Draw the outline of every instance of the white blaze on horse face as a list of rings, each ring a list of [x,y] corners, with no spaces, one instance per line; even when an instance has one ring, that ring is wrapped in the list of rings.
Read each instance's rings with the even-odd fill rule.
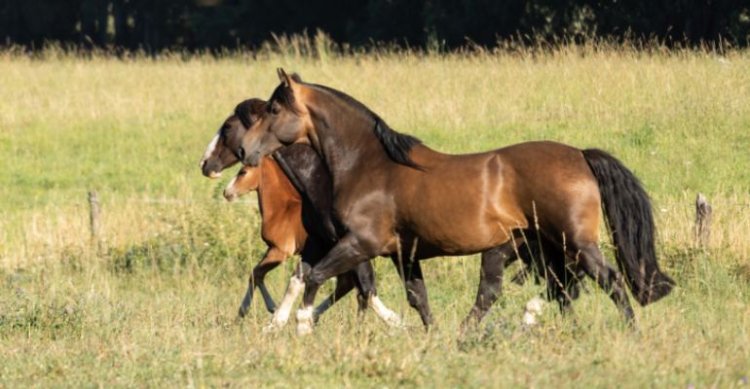
[[[289,318],[293,303],[299,295],[304,289],[305,283],[295,275],[291,277],[291,278],[286,292],[274,314],[271,323],[264,328],[264,332],[271,332],[282,328],[287,322]]]
[[[403,326],[400,316],[385,306],[378,296],[372,294],[369,299],[370,306],[371,306],[378,316],[390,326],[393,327],[399,327]]]
[[[200,167],[203,168],[208,158],[210,158],[219,142],[220,138],[220,131],[218,131],[214,137],[208,145],[203,157],[200,163]],[[209,178],[217,178],[221,176],[221,172],[212,172]]]

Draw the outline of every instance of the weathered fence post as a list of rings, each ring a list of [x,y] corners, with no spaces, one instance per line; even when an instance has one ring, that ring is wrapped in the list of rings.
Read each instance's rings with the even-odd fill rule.
[[[710,237],[710,226],[712,218],[712,208],[703,194],[698,193],[695,204],[696,208],[695,233],[695,240],[698,247],[705,247],[708,245]]]
[[[91,239],[94,241],[98,240],[99,236],[100,224],[100,205],[98,197],[97,192],[92,190],[88,192],[88,196],[90,216],[90,227]]]

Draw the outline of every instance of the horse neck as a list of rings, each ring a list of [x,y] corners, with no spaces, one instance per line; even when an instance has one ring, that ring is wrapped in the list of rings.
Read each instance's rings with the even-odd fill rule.
[[[379,168],[388,169],[398,165],[390,160],[374,133],[375,121],[359,112],[348,116],[337,111],[333,111],[338,112],[324,119],[313,120],[316,130],[317,141],[312,143],[325,162],[331,175],[334,192],[350,178],[360,179],[357,173],[364,166],[375,166]]]

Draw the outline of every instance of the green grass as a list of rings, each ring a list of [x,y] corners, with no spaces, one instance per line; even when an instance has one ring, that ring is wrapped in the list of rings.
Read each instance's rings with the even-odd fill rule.
[[[551,50],[440,56],[409,53],[384,53],[308,58],[287,54],[233,54],[221,59],[207,57],[118,60],[99,55],[86,60],[52,50],[36,61],[10,52],[0,54],[0,154],[6,160],[0,172],[0,374],[0,386],[376,386],[687,387],[741,387],[750,373],[750,215],[750,54],[738,50],[721,57],[709,52],[635,51],[627,47],[592,46]],[[235,317],[250,269],[263,253],[254,195],[234,204],[225,204],[220,194],[234,169],[216,182],[201,177],[197,162],[216,129],[242,98],[268,96],[276,83],[275,67],[299,72],[304,79],[342,89],[377,111],[395,129],[416,135],[432,147],[449,152],[475,152],[527,140],[548,139],[610,151],[640,176],[655,203],[661,263],[679,284],[672,295],[648,308],[636,308],[640,331],[626,329],[612,303],[589,282],[572,318],[563,318],[549,305],[536,329],[524,330],[519,323],[525,301],[541,292],[542,286],[505,284],[504,294],[478,333],[460,338],[456,329],[473,302],[479,273],[477,257],[435,259],[424,263],[431,303],[438,325],[424,334],[388,261],[376,259],[379,291],[385,303],[407,318],[407,330],[389,330],[371,312],[358,319],[354,298],[348,297],[323,316],[313,337],[296,338],[293,325],[274,336],[260,333],[269,316],[256,298],[249,317],[239,322]],[[693,245],[693,201],[697,192],[705,193],[714,206],[712,240],[705,249]],[[103,201],[101,241],[90,242],[86,195],[93,188]],[[272,295],[281,296],[294,263],[290,261],[267,279]]]

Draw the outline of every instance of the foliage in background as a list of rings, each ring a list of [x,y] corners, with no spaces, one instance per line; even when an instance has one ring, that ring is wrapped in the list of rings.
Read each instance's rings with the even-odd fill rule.
[[[375,41],[428,49],[458,48],[470,42],[489,48],[510,39],[528,43],[534,41],[554,41],[556,36],[574,40],[597,37],[624,39],[655,39],[671,44],[747,45],[750,37],[750,6],[748,2],[728,0],[684,0],[674,1],[624,0],[532,0],[460,0],[325,0],[321,1],[274,0],[3,0],[0,4],[0,41],[38,48],[51,41],[88,47],[112,47],[130,50],[142,49],[152,54],[166,49],[181,50],[257,47],[272,37],[319,30],[327,31],[336,43],[370,47]]]

